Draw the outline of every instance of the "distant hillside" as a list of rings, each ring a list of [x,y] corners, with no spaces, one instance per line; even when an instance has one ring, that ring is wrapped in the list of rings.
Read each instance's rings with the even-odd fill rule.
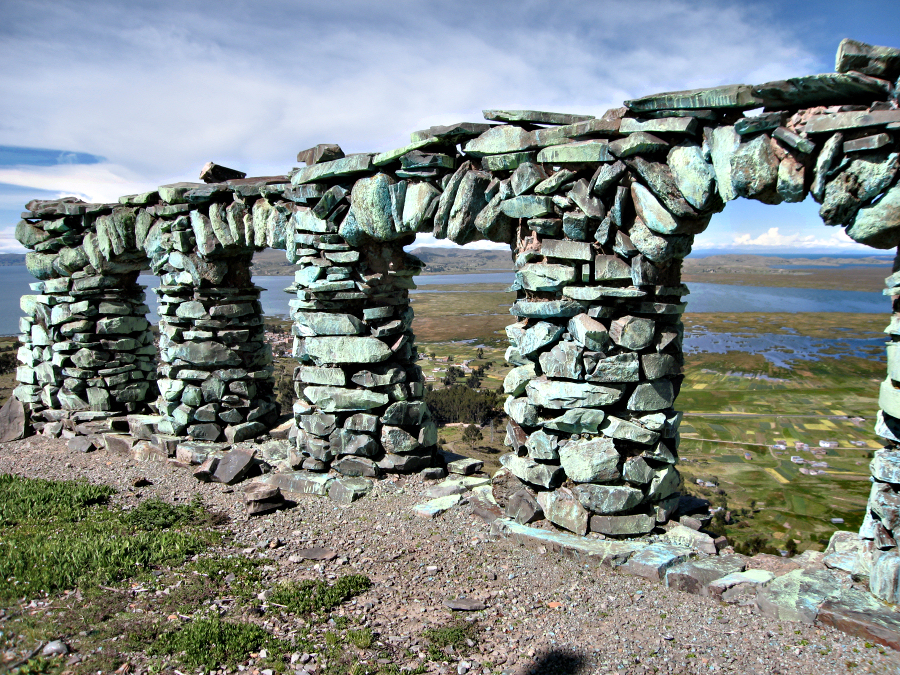
[[[835,268],[849,265],[887,267],[891,265],[893,257],[880,255],[835,257],[811,257],[807,258],[741,254],[723,254],[700,257],[689,257],[684,261],[683,270],[686,273],[714,272],[719,273],[741,273],[746,274],[763,273],[770,274],[774,271],[784,269],[786,273],[791,268]]]
[[[0,266],[25,265],[25,254],[0,254]]]
[[[808,274],[799,268],[814,268],[824,272],[847,266],[854,266],[861,272],[868,269],[877,275],[888,276],[893,257],[880,255],[858,256],[810,257],[806,258],[742,254],[717,254],[703,257],[690,256],[684,261],[683,270],[685,274],[789,275]],[[408,251],[426,263],[423,274],[444,274],[482,272],[488,270],[513,270],[510,251],[499,249],[472,249],[433,247],[419,247]],[[253,256],[253,273],[262,276],[291,276],[297,267],[287,262],[284,251],[268,249]],[[5,254],[0,256],[0,264],[23,264],[24,255]],[[4,262],[3,258],[8,258],[11,262]]]
[[[423,274],[436,273],[447,273],[478,272],[486,270],[513,270],[511,254],[509,250],[495,249],[471,249],[432,247],[419,247],[408,252],[426,263]]]
[[[267,249],[253,255],[251,270],[254,275],[263,276],[293,276],[296,266],[287,261],[285,251],[276,249]]]

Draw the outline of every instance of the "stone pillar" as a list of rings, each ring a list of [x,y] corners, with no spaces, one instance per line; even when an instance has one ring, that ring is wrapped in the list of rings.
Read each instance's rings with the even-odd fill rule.
[[[294,376],[298,400],[293,408],[298,429],[296,465],[315,472],[332,468],[346,476],[377,477],[382,471],[415,471],[429,466],[434,462],[437,438],[436,427],[424,402],[424,377],[415,363],[416,353],[411,326],[413,315],[407,291],[415,286],[411,278],[419,272],[423,263],[401,249],[411,238],[379,243],[351,245],[340,235],[333,221],[318,219],[313,212],[300,206],[292,220],[296,230],[295,258],[299,265],[294,286],[298,298],[291,302],[295,338],[293,352],[300,362]]]
[[[31,287],[40,294],[23,296],[19,358],[17,398],[28,406],[35,426],[68,418],[79,421],[147,410],[155,374],[155,348],[147,319],[143,287],[136,283],[139,271],[146,264],[143,254],[134,248],[135,209],[116,205],[88,205],[73,199],[49,202],[31,202],[29,216],[17,225],[17,238],[26,246],[36,250],[26,256],[28,268],[39,280]]]
[[[882,599],[894,603],[900,601],[900,551],[897,547],[897,539],[900,535],[900,351],[900,254],[895,260],[893,274],[886,279],[887,287],[886,294],[892,297],[893,313],[891,321],[885,330],[889,337],[887,344],[887,378],[881,383],[875,431],[883,440],[885,446],[876,452],[870,466],[872,486],[864,520],[859,532],[858,572],[870,575],[870,587],[873,594]],[[834,541],[831,548],[839,552],[840,543]]]
[[[686,288],[680,284],[681,259],[690,249],[690,243],[664,253],[650,244],[642,222],[619,212],[614,219],[564,213],[562,218],[531,218],[519,225],[516,249],[518,299],[511,311],[520,320],[506,328],[511,343],[505,358],[516,367],[504,381],[508,422],[506,442],[514,452],[501,457],[501,463],[519,479],[541,489],[537,498],[550,521],[582,535],[589,530],[612,536],[644,534],[669,518],[677,506],[681,479],[675,467],[681,414],[672,409],[681,381],[683,327],[680,320]],[[629,191],[627,184],[613,189],[617,203],[623,202]]]
[[[252,285],[250,267],[253,250],[266,247],[266,219],[255,219],[249,205],[228,186],[218,184],[210,186],[181,185],[159,188],[164,203],[149,212],[152,219],[145,246],[161,282],[159,289],[160,347],[158,411],[163,418],[157,426],[161,433],[201,440],[237,442],[264,434],[278,417],[274,394],[271,348],[265,342],[259,287]]]

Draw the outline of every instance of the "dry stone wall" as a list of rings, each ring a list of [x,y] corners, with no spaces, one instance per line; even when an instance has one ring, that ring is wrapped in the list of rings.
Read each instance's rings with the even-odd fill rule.
[[[372,477],[389,470],[418,470],[435,462],[436,430],[423,401],[408,294],[422,264],[401,250],[421,231],[462,244],[482,239],[510,244],[517,272],[507,360],[515,366],[505,381],[508,453],[500,459],[513,479],[536,493],[537,508],[562,529],[615,537],[641,535],[666,522],[677,506],[681,479],[676,468],[680,414],[673,408],[682,379],[682,314],[688,289],[681,283],[681,262],[714,213],[739,196],[771,204],[816,199],[825,224],[842,227],[853,240],[883,250],[900,245],[900,110],[897,103],[900,51],[844,40],[839,48],[836,72],[765,83],[666,93],[632,100],[600,117],[532,111],[488,110],[485,123],[461,123],[414,132],[408,145],[393,151],[345,156],[337,145],[319,145],[297,156],[307,165],[278,178],[246,179],[214,166],[204,170],[209,184],[179,184],[120,200],[120,205],[90,205],[69,201],[31,204],[16,234],[30,252],[27,265],[41,281],[23,302],[21,386],[15,391],[39,425],[70,415],[76,420],[155,408],[157,434],[235,442],[265,432],[274,421],[271,357],[262,339],[258,293],[247,272],[252,251],[279,247],[299,266],[293,286],[296,444],[285,469]],[[865,525],[832,552],[832,564],[871,574],[878,597],[900,601],[900,372],[898,311],[888,329],[889,374],[881,389],[878,431],[887,443],[872,462],[873,490]],[[150,267],[162,279],[159,363],[155,373],[136,271]],[[900,272],[889,278],[887,295],[900,298]]]

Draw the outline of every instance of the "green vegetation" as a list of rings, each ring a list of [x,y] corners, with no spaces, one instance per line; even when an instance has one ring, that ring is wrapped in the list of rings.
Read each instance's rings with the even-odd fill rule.
[[[176,669],[209,669],[246,663],[280,673],[289,672],[288,655],[296,651],[319,654],[322,675],[396,675],[398,654],[380,644],[378,636],[345,613],[340,604],[370,589],[371,581],[363,575],[342,576],[330,584],[323,581],[301,581],[278,585],[263,609],[256,598],[264,587],[264,573],[273,571],[270,559],[241,556],[229,546],[223,517],[208,512],[199,501],[175,506],[157,499],[145,500],[129,511],[109,504],[114,489],[76,481],[55,482],[4,475],[0,479],[0,614],[5,618],[0,636],[0,669],[14,665],[16,675],[60,673],[63,669],[75,675],[110,673],[124,667],[158,672]],[[40,644],[61,638],[74,647],[82,661],[75,663],[38,657]],[[282,615],[282,633],[273,632],[253,619],[264,612]],[[304,615],[302,621],[288,620],[286,612]],[[425,664],[416,662],[409,672],[424,672]]]
[[[503,395],[497,391],[473,389],[463,385],[456,385],[451,387],[426,392],[425,400],[437,424],[441,425],[452,422],[462,422],[470,424],[484,424],[502,414]]]
[[[462,438],[463,442],[468,443],[474,451],[476,441],[477,442],[483,440],[483,435],[480,429],[474,425],[470,425],[464,428]]]
[[[338,578],[332,586],[322,581],[307,580],[299,582],[289,582],[276,588],[269,598],[269,602],[283,607],[289,611],[300,614],[315,613],[325,613],[344,602],[368,590],[371,586],[371,581],[363,575],[350,575]]]
[[[223,621],[218,617],[196,620],[161,635],[150,647],[148,651],[149,655],[177,655],[179,661],[192,668],[203,667],[209,669],[223,665],[233,666],[246,659],[249,654],[264,649],[282,652],[290,650],[290,644],[276,639],[266,630],[254,624],[245,622],[237,623]]]
[[[784,550],[790,552],[812,548],[821,550],[834,529],[856,530],[860,526],[869,490],[868,467],[871,452],[882,445],[872,431],[872,417],[877,408],[878,384],[884,376],[883,349],[876,360],[848,357],[795,362],[792,369],[777,367],[760,356],[741,353],[687,355],[684,380],[677,406],[686,413],[681,427],[680,468],[690,492],[721,506],[732,515],[721,529],[741,552]],[[843,315],[723,315],[686,316],[685,322],[733,332],[778,333],[791,326],[804,335],[832,331],[851,320]],[[860,328],[853,337],[872,337],[884,323],[883,317],[866,315],[851,318]],[[821,440],[837,441],[838,448],[819,448]],[[715,483],[716,489],[697,485],[696,480]],[[795,442],[806,443],[811,450],[796,450]],[[771,447],[780,440],[787,446],[784,451]],[[791,456],[800,456],[805,464],[792,463]],[[833,518],[843,518],[843,524],[832,523]]]
[[[113,490],[77,482],[58,483],[3,475],[0,479],[0,521],[4,529],[0,539],[0,599],[9,600],[23,596],[32,597],[49,594],[76,587],[87,588],[113,583],[155,566],[183,561],[186,556],[196,554],[218,539],[216,534],[199,529],[206,522],[199,502],[175,507],[160,501],[146,502],[129,514],[104,506]]]
[[[451,646],[454,652],[465,654],[473,647],[477,640],[479,631],[476,622],[469,622],[457,619],[449,624],[438,628],[424,630],[423,635],[428,642],[428,651],[430,660],[441,661],[447,658],[447,648]]]

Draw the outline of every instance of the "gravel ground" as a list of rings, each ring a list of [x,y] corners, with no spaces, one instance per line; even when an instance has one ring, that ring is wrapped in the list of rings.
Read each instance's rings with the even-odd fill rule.
[[[359,571],[374,581],[372,589],[342,610],[363,620],[385,643],[425,659],[422,630],[447,623],[452,612],[442,606],[445,599],[463,596],[483,601],[488,609],[476,613],[481,633],[473,652],[455,662],[429,663],[429,672],[534,674],[551,673],[722,673],[763,674],[900,673],[900,655],[830,629],[775,621],[759,615],[755,608],[720,604],[710,599],[672,591],[651,582],[491,538],[488,527],[464,504],[430,521],[412,515],[412,506],[425,500],[423,492],[432,483],[415,476],[382,480],[368,497],[349,506],[337,506],[326,498],[307,496],[296,508],[250,519],[245,516],[241,488],[199,483],[185,470],[163,464],[141,463],[102,451],[85,455],[68,451],[63,440],[35,437],[0,445],[0,472],[53,479],[82,479],[111,485],[121,491],[115,499],[127,505],[154,496],[171,501],[186,501],[199,491],[208,507],[231,515],[230,529],[246,554],[270,559],[276,571],[267,576],[267,584],[291,578],[327,578]],[[339,557],[327,563],[291,562],[297,551],[314,545],[333,549]],[[153,484],[135,489],[132,482],[143,476]]]

